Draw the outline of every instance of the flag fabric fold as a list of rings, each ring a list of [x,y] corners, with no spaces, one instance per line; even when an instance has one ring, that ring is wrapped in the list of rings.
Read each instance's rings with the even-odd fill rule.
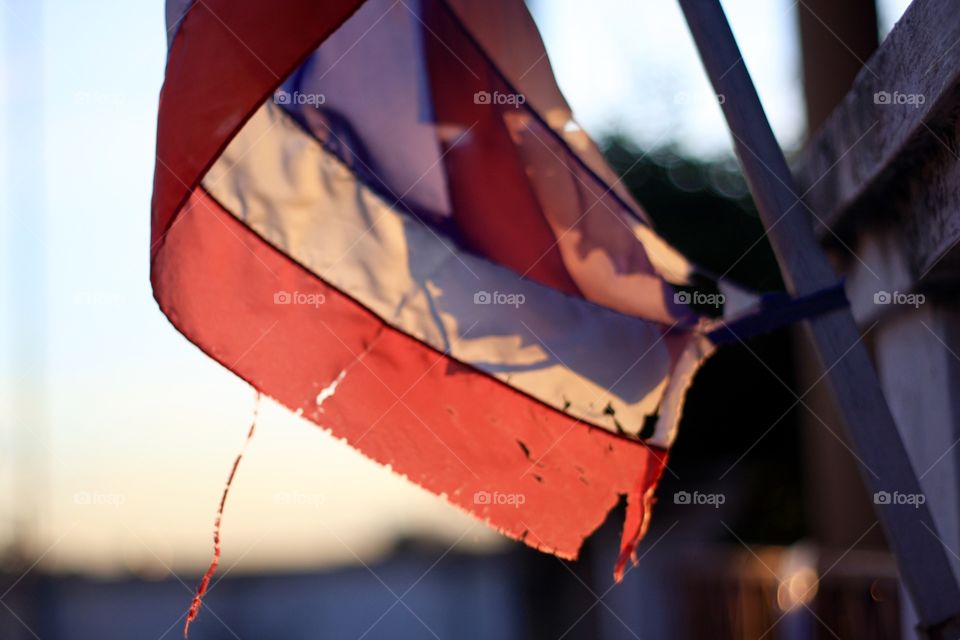
[[[618,575],[647,528],[656,484],[665,467],[688,386],[712,348],[701,332],[702,321],[675,300],[673,286],[691,276],[692,266],[659,237],[572,115],[557,86],[538,32],[521,0],[382,0],[352,1],[179,0],[168,3],[170,46],[160,105],[152,221],[151,276],[155,296],[163,312],[188,339],[251,385],[364,453],[515,539],[569,559],[623,496],[628,504]]]

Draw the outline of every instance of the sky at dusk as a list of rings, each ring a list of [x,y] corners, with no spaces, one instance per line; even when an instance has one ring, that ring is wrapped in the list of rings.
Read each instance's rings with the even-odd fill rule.
[[[2,259],[0,283],[0,545],[11,540],[15,529],[38,530],[32,544],[51,566],[100,571],[136,570],[147,574],[202,566],[209,558],[211,525],[225,478],[248,430],[255,399],[253,390],[187,342],[164,318],[151,297],[148,274],[149,220],[157,100],[166,48],[163,3],[116,0],[5,0],[0,3],[0,46],[5,53],[0,88],[0,172]],[[398,533],[429,535],[481,549],[505,542],[469,517],[368,460],[309,423],[266,401],[227,509],[224,566],[244,570],[351,562],[381,553]],[[689,153],[711,158],[731,153],[727,132],[676,3],[669,0],[532,0],[531,5],[561,85],[580,123],[593,134],[622,131],[646,148],[673,145]],[[787,0],[727,0],[723,2],[781,144],[794,149],[804,136],[795,4]],[[881,31],[887,31],[907,5],[906,0],[881,1]],[[21,70],[39,65],[43,75],[24,78]],[[30,158],[44,169],[27,172]]]

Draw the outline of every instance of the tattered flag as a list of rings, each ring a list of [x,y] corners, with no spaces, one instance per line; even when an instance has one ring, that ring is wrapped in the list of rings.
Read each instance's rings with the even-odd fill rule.
[[[186,337],[252,386],[406,477],[527,545],[570,559],[623,496],[628,499],[618,576],[647,528],[654,488],[665,466],[687,388],[712,348],[689,309],[677,301],[672,285],[690,277],[690,264],[661,239],[576,121],[558,89],[537,29],[521,0],[366,0],[206,0],[192,3],[173,0],[168,7],[171,34],[166,76],[160,102],[151,248],[153,292],[162,310]]]

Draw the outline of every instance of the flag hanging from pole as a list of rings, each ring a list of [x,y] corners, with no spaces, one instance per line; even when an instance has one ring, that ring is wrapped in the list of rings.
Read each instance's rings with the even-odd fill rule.
[[[690,277],[692,266],[662,240],[574,119],[557,86],[537,30],[521,0],[283,0],[169,0],[169,58],[160,102],[152,222],[151,276],[155,298],[172,323],[193,343],[257,389],[376,460],[510,536],[541,550],[569,559],[624,495],[627,505],[618,574],[647,528],[653,491],[664,468],[691,378],[712,349],[692,311],[677,302],[672,285]]]

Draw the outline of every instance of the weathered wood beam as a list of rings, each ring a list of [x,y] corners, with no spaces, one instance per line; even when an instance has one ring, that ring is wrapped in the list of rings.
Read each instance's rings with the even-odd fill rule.
[[[717,94],[727,97],[721,104],[742,167],[790,293],[804,294],[830,286],[836,278],[817,244],[793,178],[773,133],[718,0],[679,0],[707,72]],[[849,311],[841,310],[807,320],[819,361],[828,373],[825,380],[846,426],[868,488],[877,495],[896,493],[916,497],[921,495],[921,488],[895,423],[880,390],[879,383]],[[897,560],[902,580],[910,592],[924,631],[937,638],[960,639],[960,629],[956,624],[960,610],[960,590],[949,563],[946,548],[930,536],[937,531],[930,510],[924,503],[908,511],[888,500],[876,500],[875,510]]]
[[[851,90],[813,139],[796,169],[808,206],[819,213],[818,234],[844,271],[854,314],[862,327],[870,326],[879,377],[928,503],[955,575],[960,574],[960,512],[957,480],[960,475],[960,402],[955,395],[960,374],[960,334],[955,292],[960,289],[960,78],[960,16],[953,1],[916,0],[855,80]],[[926,302],[914,305],[877,304],[874,296],[913,291],[925,294]],[[906,628],[917,622],[917,613],[906,606],[900,611]]]
[[[882,532],[875,527],[864,537],[863,533],[875,522],[872,500],[861,480],[846,439],[835,435],[842,432],[841,421],[824,385],[817,384],[825,372],[815,361],[809,350],[809,334],[798,330],[793,332],[796,383],[800,389],[810,389],[807,398],[818,413],[801,412],[797,417],[801,440],[804,444],[804,488],[809,533],[818,544],[844,549],[855,543],[857,547],[868,548],[882,545]],[[865,61],[874,53],[879,45],[876,0],[804,0],[795,7],[800,38],[804,97],[808,135],[818,130],[850,90]],[[832,427],[829,431],[822,426],[821,420]]]
[[[840,256],[850,258],[864,229],[894,225],[912,286],[942,288],[960,283],[960,78],[960,12],[951,0],[915,0],[856,78],[851,91],[814,136],[794,170],[805,203],[816,213],[815,225],[820,238]]]

